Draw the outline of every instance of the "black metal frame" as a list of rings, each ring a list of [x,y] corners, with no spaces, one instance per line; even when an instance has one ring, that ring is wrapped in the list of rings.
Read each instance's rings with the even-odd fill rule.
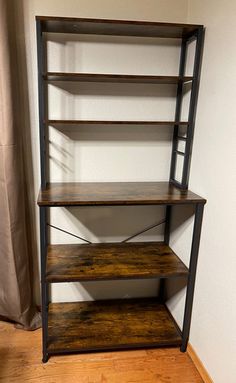
[[[44,84],[43,77],[45,61],[44,45],[42,28],[40,20],[36,20],[37,40],[37,48],[38,70],[38,93],[39,115],[39,121],[40,143],[40,158],[41,180],[41,186],[43,190],[46,186],[47,179],[46,172],[47,174],[46,167],[46,122],[45,124],[46,116],[45,86]]]
[[[184,319],[181,333],[182,335],[182,344],[180,350],[185,353],[189,337],[190,328],[192,312],[193,301],[195,284],[197,265],[199,249],[201,232],[203,215],[204,209],[204,202],[195,204],[193,233],[192,236],[192,240],[190,256],[189,269],[185,302]],[[166,221],[164,237],[164,242],[169,245],[171,226],[172,205],[167,205],[166,210]],[[165,294],[165,279],[160,279],[160,287],[159,296],[160,300],[164,302],[166,297]]]
[[[187,189],[188,187],[190,168],[194,131],[199,86],[201,65],[204,37],[204,31],[203,27],[200,27],[195,34],[186,39],[182,40],[179,70],[179,76],[184,76],[185,72],[188,45],[193,41],[196,40],[195,56],[194,61],[193,76],[189,109],[187,132],[186,137],[181,137],[179,134],[180,125],[176,123],[181,120],[181,114],[183,95],[183,83],[179,82],[177,89],[175,118],[176,124],[174,127],[173,138],[170,173],[170,182],[182,189]],[[177,155],[184,156],[184,160],[182,172],[182,178],[181,182],[176,180],[176,169]],[[185,141],[185,151],[181,151],[177,150],[179,140]]]
[[[46,113],[45,87],[44,83],[43,76],[45,62],[44,45],[42,27],[40,20],[36,20],[37,42],[38,73],[38,93],[39,115],[40,148],[41,189],[45,189],[47,181],[46,156],[47,151],[46,146],[46,123],[45,125]],[[47,207],[40,207],[40,241],[41,263],[41,301],[42,323],[42,333],[43,355],[42,360],[45,364],[48,360],[47,344],[48,332],[48,316],[49,294],[49,285],[46,280],[47,249],[48,240],[47,219]]]
[[[196,112],[203,45],[204,31],[203,27],[199,27],[195,33],[182,41],[179,69],[179,76],[184,76],[188,44],[195,39],[196,45],[192,85],[188,119],[187,133],[186,137],[180,136],[178,123],[181,119],[181,111],[183,95],[183,81],[178,82],[176,100],[175,123],[174,128],[169,182],[181,189],[187,189],[188,185],[192,147]],[[40,148],[41,182],[41,188],[45,189],[47,181],[47,162],[46,158],[47,150],[47,109],[47,94],[43,77],[46,59],[46,52],[44,52],[44,45],[42,25],[41,20],[36,19],[37,37],[38,73],[38,92],[39,114]],[[181,332],[182,336],[181,352],[185,352],[189,336],[196,272],[204,203],[197,203],[195,206],[195,214],[189,272],[187,287],[183,327]],[[49,285],[46,280],[47,247],[48,241],[48,233],[47,226],[50,225],[47,221],[47,216],[49,212],[47,207],[40,207],[40,228],[41,262],[41,285],[42,307],[42,321],[43,363],[47,362],[49,355],[47,347],[48,329]],[[169,244],[171,228],[172,205],[166,205],[166,212],[164,220],[143,230],[143,232],[162,223],[165,223],[164,238],[164,243]],[[181,182],[177,181],[175,177],[177,155],[184,156]],[[165,292],[165,281],[162,277],[160,288],[159,298],[164,302]],[[179,140],[185,141],[185,152],[177,150]],[[125,240],[126,241],[140,233],[138,233]]]
[[[182,340],[181,351],[185,353],[186,349],[189,337],[190,328],[192,312],[193,300],[195,284],[198,256],[200,241],[203,214],[204,208],[204,204],[195,204],[195,216],[193,232],[190,260],[188,281],[186,295],[185,309],[182,333]]]
[[[42,316],[42,332],[43,354],[43,363],[47,362],[48,358],[47,348],[48,322],[48,316],[49,294],[49,285],[46,279],[46,275],[47,253],[47,245],[48,241],[47,234],[47,228],[46,224],[47,220],[47,208],[41,206],[40,211],[40,239],[41,261],[41,294],[42,310],[41,308]]]

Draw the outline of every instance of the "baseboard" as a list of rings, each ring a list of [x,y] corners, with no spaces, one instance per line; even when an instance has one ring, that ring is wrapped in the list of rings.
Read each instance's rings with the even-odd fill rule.
[[[203,364],[196,353],[191,344],[188,344],[187,351],[188,355],[189,355],[198,371],[202,378],[204,382],[205,383],[214,383],[213,381],[206,370]]]

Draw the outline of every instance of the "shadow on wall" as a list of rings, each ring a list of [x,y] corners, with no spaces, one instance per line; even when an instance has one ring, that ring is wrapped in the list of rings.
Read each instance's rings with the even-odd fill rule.
[[[116,238],[118,241],[123,240],[135,234],[140,232],[151,225],[157,223],[161,218],[160,217],[164,216],[164,207],[143,207],[131,206],[129,207],[121,206],[119,207],[108,207],[101,209],[97,208],[93,210],[80,212],[77,210],[70,211],[74,218],[79,219],[96,237],[97,238],[108,238],[112,239]],[[133,239],[135,241],[140,240],[157,240],[163,234],[163,224],[146,232]]]
[[[58,130],[62,135],[66,136],[69,140],[88,141],[118,141],[125,142],[129,141],[137,143],[138,142],[148,142],[150,145],[154,140],[163,143],[161,144],[169,143],[172,137],[172,133],[173,127],[165,126],[163,130],[163,126],[149,126],[139,125],[131,126],[126,124],[118,125],[105,124],[87,125],[83,124],[70,126],[65,124],[58,125],[55,127],[52,123],[51,126]],[[62,156],[68,155],[72,158],[72,154],[67,151],[66,153],[63,147],[58,146],[57,149],[61,151]],[[54,143],[50,141],[50,145],[54,145]]]
[[[158,179],[158,173],[163,174],[168,171],[171,153],[171,147],[172,127],[166,126],[153,126],[107,125],[82,125],[57,125],[56,127],[50,126],[49,131],[49,168],[53,181],[61,181],[61,179],[68,182],[73,181],[142,181],[144,176]],[[146,161],[151,164],[146,166],[143,156],[147,149]],[[156,166],[153,166],[153,159],[155,155]],[[85,172],[84,168],[89,169]]]

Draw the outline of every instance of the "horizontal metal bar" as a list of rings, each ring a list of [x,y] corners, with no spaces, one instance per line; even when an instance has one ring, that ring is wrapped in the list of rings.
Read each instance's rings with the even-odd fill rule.
[[[174,125],[178,127],[181,126],[183,126],[188,127],[189,125],[189,123],[187,122],[182,121],[182,122],[181,124],[181,120],[180,122],[174,122]]]
[[[77,238],[89,244],[91,244],[93,243],[88,240],[84,239],[84,238],[69,232],[56,226],[52,225],[48,223],[47,222],[47,226],[48,226],[60,231],[72,236]]]
[[[153,348],[174,347],[181,346],[181,340],[172,341],[170,340],[171,341],[166,341],[145,343],[125,344],[120,344],[122,345],[116,344],[116,345],[96,347],[97,346],[85,348],[87,349],[81,348],[69,349],[67,348],[55,351],[49,351],[48,349],[48,354],[51,355],[71,354],[78,353],[84,354],[94,352],[98,353],[99,352],[109,351],[128,350],[133,350],[141,348],[150,349],[148,348]]]
[[[180,155],[185,156],[185,153],[181,151],[177,150],[175,150],[175,153]]]
[[[166,309],[174,324],[176,328],[179,333],[180,336],[182,337],[183,334],[181,329],[176,321],[174,317],[170,311],[167,305],[167,304],[164,303],[165,309]]]
[[[122,241],[121,243],[124,243],[133,238],[147,231],[152,229],[153,228],[165,223],[166,222],[165,219],[164,219],[160,221],[155,224],[152,225],[141,231],[140,231],[133,235]]]
[[[196,33],[192,35],[190,36],[192,37],[187,38],[186,41],[187,45],[188,45],[192,42],[197,39],[197,37]]]
[[[189,273],[187,270],[185,274],[177,274],[169,275],[168,273],[164,274],[148,275],[136,275],[132,276],[116,277],[113,276],[109,277],[105,277],[97,279],[95,280],[98,281],[125,281],[133,279],[140,280],[153,280],[159,278],[157,279],[163,280],[167,278],[171,280],[174,279],[184,279],[188,277]],[[52,284],[57,284],[71,282],[91,282],[96,281],[90,277],[81,279],[82,278],[76,278],[71,279],[70,277],[66,278],[63,278],[63,280],[48,280],[47,284],[54,283]]]
[[[187,137],[177,136],[177,139],[180,140],[187,141]]]

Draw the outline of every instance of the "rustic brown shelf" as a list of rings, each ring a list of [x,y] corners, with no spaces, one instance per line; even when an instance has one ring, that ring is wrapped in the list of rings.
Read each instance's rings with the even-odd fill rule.
[[[120,20],[36,16],[38,62],[38,86],[41,174],[41,188],[38,199],[40,211],[42,318],[43,342],[43,363],[47,362],[50,355],[60,353],[79,352],[147,347],[180,346],[181,351],[186,352],[189,335],[200,238],[205,199],[188,190],[191,157],[193,141],[204,36],[204,27],[199,25]],[[100,130],[102,125],[117,125],[117,129],[132,126],[134,130],[139,126],[160,126],[162,130],[167,126],[173,129],[170,171],[166,178],[170,182],[61,182],[51,183],[49,165],[50,147],[48,137],[49,125],[64,132],[65,127],[76,129],[83,125]],[[105,73],[55,72],[47,67],[47,33],[66,33],[100,35],[99,41],[103,40],[102,35],[125,36],[134,36],[129,42],[145,44],[150,41],[142,37],[178,39],[179,53],[179,61],[175,76],[151,75],[137,74]],[[135,115],[129,120],[98,120],[95,113],[93,120],[49,119],[48,110],[48,83],[57,81],[72,82],[93,82],[104,88],[105,83],[114,84],[113,89],[121,83],[134,84],[165,84],[169,87],[175,87],[176,100],[174,117],[168,121],[135,120]],[[49,207],[86,206],[120,206],[122,205],[165,205],[165,217],[160,222],[165,224],[162,242],[86,244],[51,245],[48,236],[48,225],[63,231],[58,227],[51,225]],[[134,279],[146,278],[160,278],[160,287],[156,298],[66,303],[50,303],[50,291],[48,287],[50,283]],[[192,242],[188,269],[169,246],[173,224],[172,213],[174,205],[192,205],[191,210],[194,214]],[[173,318],[164,303],[166,296],[167,280],[186,276],[186,295],[182,330],[180,331]],[[186,121],[181,121],[181,114],[185,91],[184,83],[189,83],[191,94]],[[192,76],[185,76],[189,50],[189,44],[195,40],[195,52],[190,53],[193,59],[193,67]],[[185,141],[184,147],[179,149],[180,140]],[[179,163],[179,155],[183,156],[183,162]],[[151,228],[144,228],[143,233]],[[150,166],[159,166],[151,163]]]
[[[49,121],[44,121],[49,125],[54,125],[52,126],[61,125],[150,125],[167,126],[171,126],[178,125],[187,126],[189,122],[183,121],[145,121],[125,120],[127,121],[121,120],[90,120],[47,120]]]
[[[82,182],[77,182],[73,183],[48,183],[45,189],[39,191],[38,204],[40,206],[83,206],[106,205],[149,205],[153,204],[157,205],[166,204],[188,204],[205,203],[206,201],[199,196],[188,190],[182,190],[167,182]]]
[[[42,32],[85,34],[112,35],[128,36],[151,37],[180,38],[185,38],[189,37],[195,33],[200,29],[202,29],[202,25],[189,24],[167,23],[143,21],[129,20],[94,19],[86,18],[73,18],[63,17],[41,16],[36,16],[36,20],[41,22]]]
[[[193,76],[168,76],[146,75],[139,75],[117,74],[106,74],[84,73],[76,73],[48,72],[43,76],[45,80],[52,81],[74,81],[91,82],[126,83],[164,84],[173,84],[184,83],[189,82],[193,80]]]
[[[139,278],[164,278],[188,276],[188,269],[170,248],[162,242],[145,242],[143,243],[115,243],[80,245],[75,244],[57,245],[48,245],[46,281],[51,282],[64,282],[81,281],[104,280]]]
[[[48,324],[48,346],[47,350],[49,354],[70,352],[99,350],[126,349],[131,348],[148,347],[175,346],[180,345],[182,341],[180,332],[178,328],[165,306],[157,301],[157,299],[131,299],[129,300],[113,300],[86,302],[66,303],[54,303],[49,305]]]

